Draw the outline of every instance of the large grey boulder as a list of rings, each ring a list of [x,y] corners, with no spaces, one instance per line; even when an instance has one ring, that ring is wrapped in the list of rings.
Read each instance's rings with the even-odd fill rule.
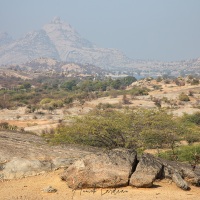
[[[153,183],[156,178],[161,178],[162,176],[162,171],[163,167],[162,163],[153,156],[150,154],[144,154],[139,161],[139,163],[137,166],[135,171],[132,175],[130,179],[130,183],[128,183],[132,186],[139,187],[152,187]]]
[[[45,160],[39,160],[35,159],[33,160],[22,158],[21,158],[16,157],[11,160],[2,164],[1,162],[0,165],[0,179],[11,179],[22,178],[28,176],[34,176],[41,173],[50,171],[55,170],[61,168],[65,168],[70,166],[75,160],[76,159],[68,158],[57,158]]]
[[[139,187],[152,187],[155,180],[156,179],[167,178],[172,180],[179,187],[184,190],[188,190],[189,188],[189,184],[194,184],[192,185],[200,186],[200,170],[198,166],[194,171],[193,171],[191,166],[187,164],[181,163],[174,161],[170,161],[163,159],[152,156],[154,155],[148,154],[143,154],[141,158],[140,159],[135,171],[132,175],[130,179],[130,183],[128,183],[132,186]]]
[[[136,166],[137,162],[136,152],[132,150],[122,149],[115,149],[106,153],[92,154],[85,157],[79,160],[74,163],[65,171],[61,177],[61,179],[66,181],[69,187],[73,189],[84,188],[99,187],[103,188],[108,187],[112,187],[127,186],[131,175],[133,171]]]
[[[20,178],[28,176],[33,176],[44,171],[48,171],[52,170],[52,163],[49,161],[30,160],[22,158],[14,158],[9,162],[4,164],[1,169],[0,174],[0,178],[3,179],[9,179]]]

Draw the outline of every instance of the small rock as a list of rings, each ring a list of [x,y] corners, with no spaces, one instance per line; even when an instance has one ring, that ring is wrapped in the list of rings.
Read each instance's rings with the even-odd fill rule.
[[[57,189],[56,189],[51,186],[49,186],[45,188],[44,187],[43,191],[49,193],[53,193],[57,192]]]

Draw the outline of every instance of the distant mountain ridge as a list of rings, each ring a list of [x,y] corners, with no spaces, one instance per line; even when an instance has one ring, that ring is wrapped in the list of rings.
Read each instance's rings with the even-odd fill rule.
[[[18,64],[27,62],[36,59],[40,57],[53,58],[62,61],[64,61],[85,64],[92,64],[103,68],[112,67],[117,67],[126,66],[134,61],[126,57],[123,53],[118,50],[114,49],[99,48],[93,44],[89,41],[83,38],[68,24],[60,20],[60,18],[56,17],[49,23],[43,26],[41,30],[37,31],[33,31],[28,33],[23,37],[17,40],[12,40],[8,35],[4,34],[0,34],[0,65],[11,64]]]
[[[107,70],[120,71],[126,71],[138,73],[144,72],[146,76],[151,76],[157,73],[157,75],[171,73],[176,75],[183,74],[196,73],[200,76],[200,58],[182,61],[166,62],[143,60],[134,60],[127,57],[117,49],[101,48],[97,47],[96,45],[80,36],[76,30],[68,24],[60,20],[60,18],[56,17],[49,23],[43,26],[40,30],[27,33],[25,36],[17,40],[13,40],[6,32],[0,33],[0,66],[4,65],[21,64],[26,63],[39,58],[49,58],[54,59],[60,62],[77,63],[84,65],[93,65]]]
[[[30,79],[43,76],[50,77],[54,76],[55,77],[74,77],[72,78],[80,77],[84,78],[85,77],[104,77],[107,72],[101,68],[93,65],[86,65],[61,61],[58,61],[54,59],[48,58],[40,58],[27,62],[23,64],[18,64],[8,65],[0,67],[0,78],[6,76],[11,77],[11,76],[15,77],[19,77],[23,79]]]

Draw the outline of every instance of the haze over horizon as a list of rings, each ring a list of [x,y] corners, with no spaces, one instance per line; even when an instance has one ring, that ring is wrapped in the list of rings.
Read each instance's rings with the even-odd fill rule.
[[[200,57],[200,28],[198,24],[200,20],[200,11],[199,13],[200,4],[199,0],[150,0],[126,0],[122,1],[110,0],[109,1],[103,0],[100,1],[96,0],[72,0],[45,0],[41,1],[37,0],[33,1],[22,0],[18,1],[8,0],[1,0],[0,5],[0,31],[8,32],[14,39],[18,38],[30,31],[34,30],[38,30],[44,25],[52,20],[55,16],[59,16],[61,20],[66,22],[76,29],[78,33],[98,46],[108,48],[115,48],[120,50],[129,57],[135,59],[170,61],[189,59]]]

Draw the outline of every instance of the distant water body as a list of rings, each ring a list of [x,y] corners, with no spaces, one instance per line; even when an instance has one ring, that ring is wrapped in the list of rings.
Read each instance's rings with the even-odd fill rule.
[[[133,77],[134,77],[138,80],[140,80],[146,78],[146,76],[137,75],[133,75]]]
[[[131,76],[135,77],[138,81],[139,80],[149,77],[155,78],[158,76],[141,75],[135,74]],[[114,79],[123,78],[131,75],[127,75],[123,74],[125,75],[115,75],[109,76]]]

